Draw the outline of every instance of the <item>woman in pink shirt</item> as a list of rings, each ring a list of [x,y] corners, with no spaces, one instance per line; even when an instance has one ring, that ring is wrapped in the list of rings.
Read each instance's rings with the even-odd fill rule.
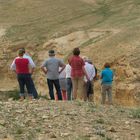
[[[85,64],[83,59],[79,56],[80,54],[80,49],[78,48],[74,48],[73,52],[73,56],[69,59],[69,63],[71,67],[71,75],[73,87],[73,96],[75,100],[77,97],[77,91],[79,88],[80,99],[82,99],[84,95],[84,74],[87,78],[88,79],[89,79],[84,67]]]

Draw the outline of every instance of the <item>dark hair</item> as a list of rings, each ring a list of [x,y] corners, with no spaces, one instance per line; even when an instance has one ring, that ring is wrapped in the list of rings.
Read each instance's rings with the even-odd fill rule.
[[[104,66],[106,68],[110,68],[110,63],[105,63]]]
[[[24,51],[22,52],[25,53],[25,48],[20,48]]]
[[[53,50],[49,50],[48,52],[49,56],[55,56],[55,51]]]
[[[24,54],[24,50],[23,49],[19,49],[18,51],[18,55],[21,56],[25,55]]]
[[[74,48],[73,51],[73,55],[79,56],[80,54],[80,49],[78,48]]]

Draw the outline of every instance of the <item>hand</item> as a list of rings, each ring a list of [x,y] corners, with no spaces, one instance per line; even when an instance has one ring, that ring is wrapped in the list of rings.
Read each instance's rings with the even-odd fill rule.
[[[87,75],[86,79],[87,77],[87,81],[90,81],[90,79]]]
[[[47,74],[47,70],[44,70],[44,73]]]

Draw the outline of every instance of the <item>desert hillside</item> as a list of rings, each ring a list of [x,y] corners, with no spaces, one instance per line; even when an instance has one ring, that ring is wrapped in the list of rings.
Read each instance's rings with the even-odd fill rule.
[[[74,47],[80,47],[81,51],[81,55],[85,55],[92,59],[100,72],[105,61],[112,63],[112,67],[115,72],[114,91],[115,100],[117,98],[119,103],[127,105],[135,105],[139,104],[140,90],[139,86],[140,76],[140,62],[139,64],[140,56],[140,43],[139,39],[140,33],[140,16],[139,18],[140,10],[140,0],[66,0],[38,0],[34,1],[32,0],[28,1],[24,0],[0,0],[0,72],[0,78],[1,82],[0,87],[0,91],[12,91],[17,89],[17,83],[14,74],[9,70],[9,66],[16,55],[17,48],[25,47],[30,53],[37,65],[36,71],[33,76],[35,80],[37,88],[40,94],[47,94],[47,89],[45,77],[40,70],[40,66],[44,60],[48,57],[47,50],[51,48],[55,49],[57,52],[57,57],[64,58],[64,60],[67,64],[67,59]],[[100,92],[99,86],[100,82],[98,80],[95,87],[98,96]]]
[[[140,56],[140,0],[0,0],[0,140],[74,140],[140,140],[140,135]],[[47,99],[48,91],[44,74],[41,72],[40,67],[42,63],[48,56],[48,50],[53,48],[56,52],[56,56],[64,59],[65,64],[74,47],[79,47],[81,51],[81,56],[86,56],[90,58],[96,66],[99,74],[102,69],[105,62],[110,62],[115,75],[113,86],[113,106],[104,106],[100,105],[100,81],[98,80],[94,83],[95,95],[94,102],[73,101],[69,102],[50,101]],[[9,68],[12,61],[15,58],[17,50],[22,47],[25,47],[35,62],[37,66],[33,76],[36,87],[41,97],[39,100],[31,101],[25,100],[22,102],[13,100],[18,92],[18,86],[16,76]]]

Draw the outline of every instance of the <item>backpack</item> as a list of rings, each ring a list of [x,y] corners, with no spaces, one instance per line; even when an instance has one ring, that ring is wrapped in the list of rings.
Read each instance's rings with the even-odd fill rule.
[[[96,66],[94,64],[95,74],[94,80],[98,80],[98,70]]]

